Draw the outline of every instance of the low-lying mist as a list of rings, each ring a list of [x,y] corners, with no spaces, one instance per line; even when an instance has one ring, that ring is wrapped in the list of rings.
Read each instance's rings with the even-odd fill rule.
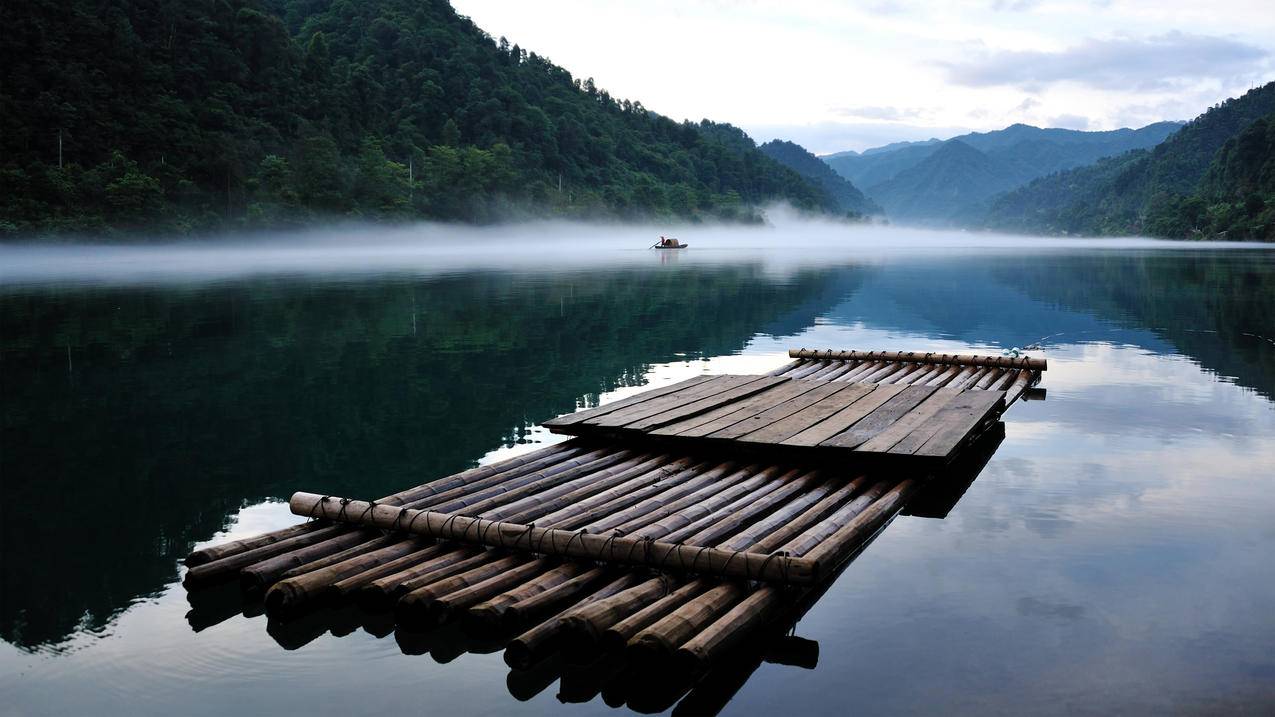
[[[787,272],[804,267],[885,260],[892,255],[1116,249],[1190,249],[1259,248],[1250,243],[1178,242],[1136,238],[1112,239],[1050,238],[870,225],[808,218],[783,209],[771,209],[768,225],[700,224],[689,225],[615,224],[562,221],[543,221],[487,226],[422,223],[397,226],[350,224],[300,230],[227,235],[132,244],[83,240],[73,243],[0,243],[0,287],[40,284],[141,284],[219,281],[261,275],[330,275],[405,274],[430,275],[476,271],[577,271],[592,268],[671,264],[686,265],[748,262],[761,263],[768,271]],[[661,235],[675,237],[690,246],[682,251],[651,248]]]

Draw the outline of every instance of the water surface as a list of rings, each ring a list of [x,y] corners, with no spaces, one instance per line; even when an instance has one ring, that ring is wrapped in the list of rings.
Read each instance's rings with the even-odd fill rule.
[[[723,712],[902,713],[1269,712],[1275,705],[1275,409],[1275,255],[1268,251],[1147,242],[1043,241],[836,227],[682,231],[692,249],[676,254],[641,249],[654,230],[543,226],[524,237],[514,229],[353,232],[348,237],[254,238],[216,246],[0,248],[0,597],[0,714],[443,713],[471,714],[614,713],[601,699],[561,705],[554,683],[526,702],[511,696],[500,654],[463,654],[444,664],[361,629],[329,631],[295,650],[258,616],[191,625],[179,560],[193,547],[293,523],[282,500],[295,490],[374,497],[553,439],[534,424],[579,406],[702,372],[770,370],[790,347],[998,351],[1031,345],[1050,360],[1047,400],[1016,404],[1006,415],[1006,439],[946,519],[900,517],[854,562],[795,629],[821,647],[816,670],[764,663],[748,677]]]

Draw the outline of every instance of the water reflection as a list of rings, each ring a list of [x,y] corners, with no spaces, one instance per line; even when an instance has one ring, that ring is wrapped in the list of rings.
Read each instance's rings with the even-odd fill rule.
[[[1275,266],[1265,252],[1054,249],[893,255],[738,261],[736,254],[687,253],[675,266],[604,266],[529,274],[462,271],[391,276],[317,277],[124,287],[10,286],[0,298],[0,468],[7,499],[0,503],[0,689],[19,712],[217,713],[232,702],[260,712],[302,709],[418,711],[423,690],[440,710],[554,712],[560,707],[550,683],[523,704],[492,686],[509,673],[498,656],[437,646],[448,667],[404,653],[384,622],[344,615],[287,653],[255,606],[214,600],[191,606],[176,583],[179,556],[215,535],[242,537],[294,520],[276,500],[299,488],[373,496],[465,467],[493,449],[543,437],[530,424],[646,380],[779,362],[788,345],[945,350],[1040,345],[1051,360],[1048,401],[1015,405],[1000,450],[954,506],[913,507],[944,520],[898,519],[801,620],[800,633],[820,643],[819,669],[802,670],[749,656],[747,676],[722,673],[725,711],[835,712],[850,693],[865,712],[1041,711],[1042,706],[1094,704],[1102,711],[1250,710],[1275,704],[1270,604],[1275,601],[1275,493],[1275,409]],[[609,665],[579,675],[562,665],[557,693],[585,712],[604,712],[629,698],[608,684]],[[99,520],[104,504],[136,511],[137,520]],[[544,676],[517,683],[530,695]],[[34,508],[53,504],[59,521]]]

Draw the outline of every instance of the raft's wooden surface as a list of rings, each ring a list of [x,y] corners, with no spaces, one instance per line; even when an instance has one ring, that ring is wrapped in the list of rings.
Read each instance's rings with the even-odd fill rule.
[[[702,376],[544,422],[552,432],[613,440],[648,436],[662,440],[707,444],[733,443],[753,451],[802,452],[849,458],[886,457],[894,461],[950,461],[972,437],[996,418],[1036,380],[1046,364],[1044,359],[903,352],[820,352],[796,350],[789,353],[799,360],[763,376],[734,375]]]

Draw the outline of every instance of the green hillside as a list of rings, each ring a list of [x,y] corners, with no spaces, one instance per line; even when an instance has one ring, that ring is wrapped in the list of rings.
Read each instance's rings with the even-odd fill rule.
[[[1174,238],[1223,236],[1242,239],[1274,238],[1272,220],[1275,205],[1269,127],[1275,108],[1275,83],[1271,83],[1211,108],[1153,150],[1132,152],[1087,166],[1047,176],[996,199],[984,223],[991,228],[1042,233],[1094,234],[1147,234]]]
[[[333,216],[393,220],[420,217],[484,221],[519,214],[751,218],[757,205],[780,199],[811,210],[829,203],[824,193],[761,153],[743,132],[726,124],[675,122],[572,76],[543,57],[487,35],[441,0],[220,0],[211,3],[164,0],[29,0],[0,4],[4,38],[0,43],[0,231],[93,231],[142,227],[165,231],[303,223]]]
[[[869,197],[881,203],[892,220],[934,223],[960,223],[972,217],[981,218],[993,196],[1049,173],[1094,162],[1100,158],[1156,145],[1182,126],[1172,122],[1159,122],[1142,128],[1092,132],[1016,124],[998,131],[966,134],[944,142],[899,143],[859,154],[828,156],[824,160],[839,173],[862,186]]]
[[[824,162],[804,148],[797,144],[782,140],[773,140],[760,146],[762,152],[781,164],[795,171],[810,183],[826,192],[832,201],[831,210],[859,216],[875,215],[882,212],[881,207],[868,198],[852,183],[838,174]]]

